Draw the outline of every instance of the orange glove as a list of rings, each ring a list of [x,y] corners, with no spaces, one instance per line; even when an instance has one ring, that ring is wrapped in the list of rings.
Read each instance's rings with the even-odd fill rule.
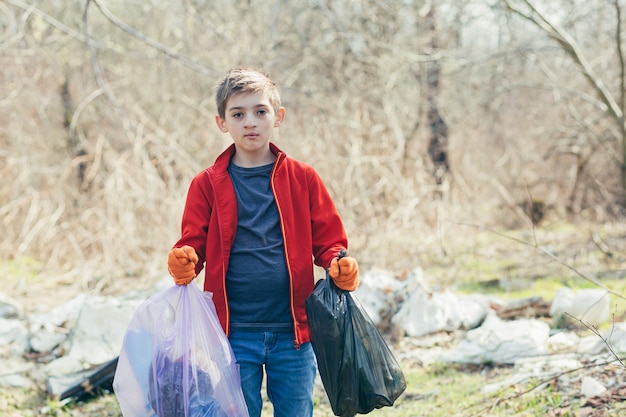
[[[328,270],[329,275],[340,289],[349,291],[353,291],[359,286],[359,271],[356,259],[349,256],[341,256],[341,253],[339,257],[332,260]]]
[[[186,245],[180,248],[173,248],[168,255],[168,271],[173,278],[176,285],[187,285],[196,277],[195,266],[199,259],[194,248]]]

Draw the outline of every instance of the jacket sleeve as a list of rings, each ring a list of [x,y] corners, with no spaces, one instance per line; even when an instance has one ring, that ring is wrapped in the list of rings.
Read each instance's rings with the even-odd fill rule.
[[[327,189],[320,178],[319,174],[311,168],[309,172],[309,202],[311,213],[311,220],[313,251],[314,261],[316,265],[326,269],[330,264],[333,258],[336,258],[341,249],[348,249],[348,244],[346,232],[341,218],[335,205]]]
[[[210,183],[206,170],[194,177],[189,187],[182,217],[181,228],[181,238],[175,243],[174,247],[181,247],[185,245],[189,245],[195,249],[199,259],[196,265],[196,275],[202,271],[206,258],[206,243],[210,216],[212,208],[209,197],[210,193]]]

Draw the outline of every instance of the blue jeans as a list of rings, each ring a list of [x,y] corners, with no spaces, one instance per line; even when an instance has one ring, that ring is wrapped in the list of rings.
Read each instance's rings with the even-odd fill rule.
[[[293,344],[293,333],[255,332],[233,332],[229,338],[240,372],[242,389],[250,417],[260,417],[262,408],[261,388],[264,370],[267,374],[267,394],[274,407],[274,417],[312,417],[313,411],[313,391],[316,374],[316,365],[314,353],[310,343],[304,343],[298,351]]]

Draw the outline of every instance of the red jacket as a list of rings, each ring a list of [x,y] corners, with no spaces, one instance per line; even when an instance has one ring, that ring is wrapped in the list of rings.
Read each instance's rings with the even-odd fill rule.
[[[294,324],[295,346],[310,341],[310,337],[305,308],[305,301],[314,288],[314,272],[313,261],[320,267],[327,268],[340,250],[347,247],[347,237],[341,218],[324,184],[312,167],[288,157],[271,142],[271,150],[277,157],[270,179],[281,223],[286,261],[291,286],[291,310]],[[216,159],[213,166],[206,169],[195,176],[190,185],[182,218],[182,235],[175,247],[190,245],[196,250],[199,260],[196,266],[196,275],[205,267],[204,290],[212,293],[218,316],[224,331],[229,334],[230,320],[225,282],[231,249],[237,228],[237,204],[233,185],[227,170],[231,158],[236,148],[232,145]]]

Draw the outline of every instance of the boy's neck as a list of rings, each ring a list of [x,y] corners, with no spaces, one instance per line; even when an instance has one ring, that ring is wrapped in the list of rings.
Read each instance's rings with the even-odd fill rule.
[[[244,151],[237,149],[231,160],[234,164],[240,167],[246,168],[250,168],[267,165],[272,163],[276,160],[276,156],[270,151],[269,147],[262,152],[256,152],[252,153]]]

